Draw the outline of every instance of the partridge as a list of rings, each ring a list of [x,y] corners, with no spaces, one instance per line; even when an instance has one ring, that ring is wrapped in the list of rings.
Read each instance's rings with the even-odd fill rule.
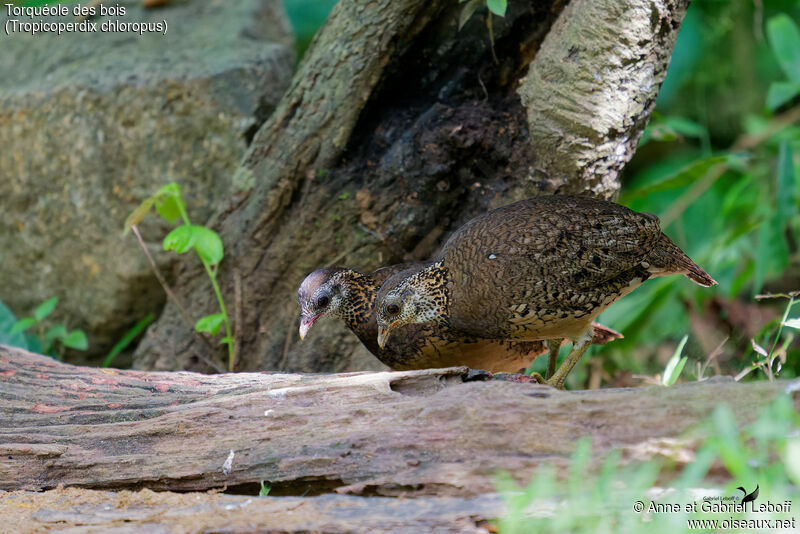
[[[304,339],[315,322],[326,315],[338,317],[381,362],[396,370],[446,367],[460,365],[496,372],[517,372],[526,367],[540,354],[546,350],[543,341],[515,341],[468,336],[431,323],[406,325],[398,328],[390,341],[380,348],[377,342],[378,333],[374,304],[382,283],[391,276],[409,269],[415,270],[427,264],[420,263],[405,263],[379,269],[368,275],[346,268],[321,268],[309,274],[298,288],[298,302],[301,308],[300,337]],[[617,331],[595,324],[594,342],[602,344],[622,336]]]
[[[572,342],[572,351],[547,383],[563,390],[565,378],[589,346],[594,319],[613,302],[627,294],[651,277],[682,274],[701,286],[712,286],[717,282],[690,259],[661,231],[658,217],[648,213],[638,213],[616,203],[582,196],[557,195],[532,198],[501,207],[469,221],[449,238],[436,260],[395,275],[383,285],[377,302],[378,346],[384,347],[402,325],[434,325],[453,334],[477,338],[518,340],[522,341],[553,340],[548,370],[555,366],[554,348],[565,338]]]

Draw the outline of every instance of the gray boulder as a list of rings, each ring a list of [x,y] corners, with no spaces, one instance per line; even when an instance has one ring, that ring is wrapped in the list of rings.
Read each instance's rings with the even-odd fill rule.
[[[40,302],[56,294],[62,299],[54,318],[88,331],[93,354],[105,352],[131,324],[163,304],[164,296],[133,236],[121,236],[125,217],[145,198],[169,181],[178,181],[185,189],[193,222],[204,223],[217,205],[231,194],[233,174],[256,128],[270,113],[288,85],[295,62],[291,32],[280,0],[174,1],[159,9],[142,9],[140,0],[114,2],[126,8],[125,17],[93,17],[98,33],[13,33],[0,36],[0,276],[0,298],[18,315],[26,315]],[[167,34],[98,31],[106,20],[126,22],[167,22]],[[168,268],[169,255],[158,253],[167,226],[149,221],[142,230],[158,261]],[[10,16],[4,7],[0,22],[5,26],[7,19],[76,22],[74,15],[65,18]]]

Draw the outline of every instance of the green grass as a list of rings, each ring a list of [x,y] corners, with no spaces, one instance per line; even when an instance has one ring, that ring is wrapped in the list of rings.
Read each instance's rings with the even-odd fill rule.
[[[754,423],[739,431],[730,408],[725,405],[718,406],[710,417],[686,436],[687,443],[700,442],[691,453],[695,459],[682,467],[675,460],[664,459],[623,465],[620,450],[611,451],[599,469],[591,471],[588,467],[592,452],[591,442],[587,439],[578,442],[566,476],[561,476],[550,466],[541,467],[527,487],[519,488],[508,474],[499,476],[496,485],[504,497],[508,513],[496,523],[501,534],[570,533],[593,533],[668,534],[698,531],[689,527],[689,521],[698,519],[717,520],[796,519],[800,515],[798,493],[800,485],[800,416],[795,410],[789,395],[780,395],[764,411]],[[755,505],[791,502],[791,512],[736,512],[704,511],[703,497],[734,498],[743,494],[735,488],[741,486],[750,492],[758,486],[760,490]],[[739,531],[718,525],[717,531]],[[732,501],[708,501],[714,503]]]

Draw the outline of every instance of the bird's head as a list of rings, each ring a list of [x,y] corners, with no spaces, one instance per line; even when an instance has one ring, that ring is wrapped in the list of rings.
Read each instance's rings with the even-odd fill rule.
[[[445,322],[447,313],[447,300],[443,274],[447,271],[441,268],[441,264],[437,263],[429,266],[424,269],[411,272],[405,271],[397,274],[386,281],[378,294],[377,302],[378,345],[384,348],[392,331],[404,325],[414,323]]]
[[[344,318],[347,297],[349,290],[346,274],[350,271],[342,269],[321,268],[311,273],[304,279],[299,288],[297,297],[301,312],[301,320],[299,330],[300,339],[304,339],[315,322],[322,317],[328,314]]]

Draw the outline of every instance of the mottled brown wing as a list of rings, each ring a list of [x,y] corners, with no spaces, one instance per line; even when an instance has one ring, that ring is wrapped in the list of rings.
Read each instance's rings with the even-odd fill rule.
[[[451,320],[456,327],[477,335],[526,337],[517,330],[537,329],[542,322],[584,317],[642,270],[640,266],[661,235],[658,219],[651,215],[637,213],[617,204],[580,196],[542,196],[508,205],[474,219],[453,234],[443,248],[442,254],[451,282]]]

